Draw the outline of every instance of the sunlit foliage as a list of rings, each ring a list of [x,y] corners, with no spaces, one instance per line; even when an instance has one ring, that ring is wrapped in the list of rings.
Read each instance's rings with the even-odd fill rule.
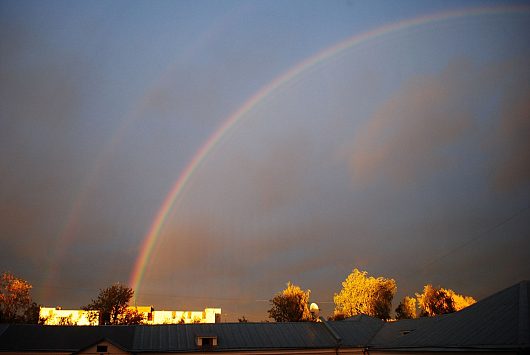
[[[98,324],[138,324],[143,321],[143,317],[137,310],[128,310],[127,308],[130,300],[135,292],[132,289],[126,286],[117,283],[101,291],[97,298],[91,301],[91,303],[81,308],[88,311],[95,310],[99,311],[100,323]],[[98,317],[97,313],[92,313],[89,317]],[[92,324],[93,319],[89,319]]]
[[[415,318],[417,317],[416,312],[416,299],[412,297],[406,296],[405,296],[398,306],[395,311],[396,313],[396,319],[410,319]]]
[[[31,302],[31,303],[24,312],[24,319],[25,323],[32,324],[44,324],[44,319],[41,319],[39,314],[40,312],[40,306],[35,302]]]
[[[63,317],[59,318],[58,323],[57,325],[62,326],[69,326],[74,325],[73,318],[72,320],[72,315],[67,316],[69,317]]]
[[[474,297],[459,295],[450,289],[438,288],[433,287],[430,283],[424,286],[423,294],[416,293],[416,297],[420,308],[420,316],[432,316],[450,313],[460,310],[477,302],[472,298]]]
[[[0,281],[0,322],[7,323],[38,323],[38,306],[32,301],[30,293],[32,286],[26,281],[16,277],[12,274],[8,272],[4,272],[1,276]]]
[[[120,316],[118,320],[118,324],[135,325],[144,324],[145,320],[145,319],[142,313],[135,309],[127,308],[124,313]]]
[[[289,322],[312,321],[312,316],[309,307],[309,300],[310,290],[304,291],[298,286],[288,282],[286,289],[276,294],[274,298],[270,300],[272,308],[268,310],[269,316],[271,318],[278,322]]]
[[[455,311],[459,311],[475,303],[476,303],[476,301],[473,297],[469,296],[464,296],[456,293],[452,290],[448,289],[447,292],[449,292],[453,300]]]
[[[342,284],[342,289],[339,293],[334,295],[335,310],[334,313],[335,318],[348,317],[363,314],[383,319],[389,319],[392,304],[392,300],[396,292],[397,288],[395,280],[382,277],[375,278],[367,276],[367,272],[354,269]]]

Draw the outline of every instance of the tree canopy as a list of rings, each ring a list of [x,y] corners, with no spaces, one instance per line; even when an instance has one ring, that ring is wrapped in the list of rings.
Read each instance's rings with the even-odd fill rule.
[[[99,311],[100,324],[140,324],[143,320],[142,315],[137,311],[133,309],[128,309],[128,304],[134,293],[132,289],[126,286],[117,283],[107,288],[102,290],[101,289],[97,298],[91,301],[91,303],[81,308],[88,311],[95,310]]]
[[[26,281],[8,272],[4,272],[0,278],[0,322],[5,323],[38,323],[39,319],[39,306],[34,302],[32,300],[30,293],[32,286]]]
[[[375,278],[367,276],[367,272],[354,269],[342,284],[342,289],[339,293],[334,295],[335,310],[334,315],[337,319],[362,314],[383,319],[389,319],[393,298],[397,289],[395,280],[382,277]]]
[[[269,317],[274,319],[277,322],[289,322],[312,321],[312,316],[308,305],[309,300],[310,290],[304,291],[298,286],[288,282],[286,289],[276,294],[270,301],[272,308],[268,310]]]
[[[446,289],[439,287],[438,288],[434,287],[430,284],[424,286],[423,294],[416,293],[416,297],[420,308],[420,316],[433,316],[455,312],[475,303],[477,302],[473,297],[461,295],[450,289]]]
[[[400,320],[401,319],[409,319],[416,318],[416,299],[412,297],[406,296],[405,296],[398,306],[395,311],[396,313],[396,319]]]

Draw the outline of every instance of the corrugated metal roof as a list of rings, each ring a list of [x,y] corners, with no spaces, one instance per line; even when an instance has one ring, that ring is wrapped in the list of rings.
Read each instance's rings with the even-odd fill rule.
[[[4,331],[8,329],[9,325],[10,324],[0,324],[0,337],[4,332]]]
[[[130,326],[49,326],[35,325],[13,324],[7,328],[0,338],[0,350],[11,351],[69,351],[74,352],[93,344],[103,339],[109,339],[115,344],[124,348],[130,348],[134,335],[134,327]]]
[[[342,346],[353,347],[365,347],[381,329],[386,324],[382,320],[364,315],[354,317],[341,321],[327,322],[337,333],[341,338],[341,342]]]
[[[132,351],[191,351],[200,349],[196,344],[196,336],[217,336],[217,350],[254,349],[277,349],[332,348],[336,346],[335,340],[325,328],[324,324],[307,322],[297,323],[229,323],[207,324],[186,324],[151,326],[137,326]]]
[[[437,322],[445,316],[439,317],[426,317],[415,319],[405,319],[394,322],[389,322],[385,324],[369,343],[372,346],[384,346],[420,328],[428,326],[428,324]]]
[[[452,348],[526,348],[530,347],[528,340],[528,324],[530,320],[528,309],[528,281],[523,281],[458,312],[441,316],[400,321],[387,324],[379,334],[373,339],[370,346],[381,348]],[[407,334],[401,334],[406,330],[412,330]]]

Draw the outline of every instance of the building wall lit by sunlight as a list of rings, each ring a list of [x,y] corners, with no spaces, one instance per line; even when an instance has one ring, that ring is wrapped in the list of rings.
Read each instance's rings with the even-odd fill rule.
[[[134,310],[143,315],[144,320],[144,324],[150,325],[161,324],[179,324],[202,323],[221,323],[221,308],[206,308],[202,311],[164,311],[166,310],[155,311],[152,306],[130,306],[128,310]],[[50,307],[41,307],[39,317],[44,325],[99,325],[99,311],[71,310],[64,310],[59,307],[54,308]],[[94,316],[90,317],[91,313]]]
[[[146,324],[173,324],[206,323],[220,323],[221,319],[221,308],[207,308],[202,311],[164,311],[164,310],[152,312],[152,321],[147,320]]]
[[[46,325],[80,325],[78,326],[87,325],[98,325],[99,311],[71,310],[64,310],[59,307],[54,308],[46,307],[41,307],[39,313],[39,319]],[[91,313],[95,316],[90,317]],[[91,323],[90,319],[94,319]]]

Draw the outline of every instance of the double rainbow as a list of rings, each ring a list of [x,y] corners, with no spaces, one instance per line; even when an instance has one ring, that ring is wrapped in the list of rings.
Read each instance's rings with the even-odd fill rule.
[[[234,128],[240,120],[264,100],[280,88],[293,81],[315,66],[338,55],[346,50],[364,43],[395,32],[428,24],[472,16],[476,16],[530,12],[530,6],[502,6],[500,7],[489,7],[473,8],[446,12],[405,20],[380,27],[375,29],[349,38],[323,50],[304,60],[276,78],[263,87],[227,118],[223,122],[220,126],[208,139],[196,153],[181,174],[165,198],[143,240],[138,257],[131,275],[129,283],[137,295],[140,289],[146,268],[161,231],[171,211],[174,207],[196,171],[210,153],[230,130]]]

